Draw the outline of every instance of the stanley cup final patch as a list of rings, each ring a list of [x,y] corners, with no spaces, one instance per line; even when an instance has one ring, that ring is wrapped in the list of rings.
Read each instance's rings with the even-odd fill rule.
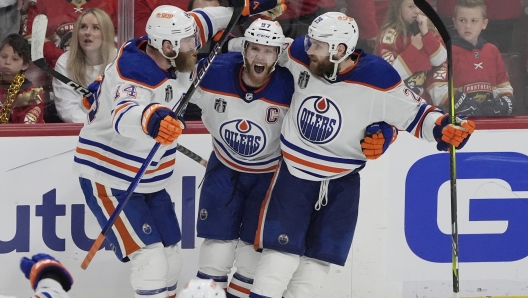
[[[306,88],[310,78],[310,74],[306,71],[302,71],[299,76],[297,84],[301,89],[305,89]]]
[[[170,102],[172,100],[173,96],[173,89],[171,85],[167,85],[165,89],[165,100],[166,102]]]
[[[214,109],[219,113],[225,113],[225,112],[227,105],[227,101],[222,98],[216,98],[215,101],[214,105]]]

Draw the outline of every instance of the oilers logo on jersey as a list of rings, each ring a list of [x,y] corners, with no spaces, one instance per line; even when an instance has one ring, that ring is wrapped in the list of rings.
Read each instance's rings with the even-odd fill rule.
[[[335,102],[328,98],[319,96],[310,96],[302,102],[298,110],[297,119],[297,123],[300,134],[304,139],[316,144],[324,144],[333,140],[339,133],[342,121],[341,113]]]
[[[224,142],[235,152],[244,157],[251,157],[260,153],[266,146],[267,141],[265,132],[259,125],[252,121],[244,119],[237,119],[224,122],[220,127],[220,134]]]

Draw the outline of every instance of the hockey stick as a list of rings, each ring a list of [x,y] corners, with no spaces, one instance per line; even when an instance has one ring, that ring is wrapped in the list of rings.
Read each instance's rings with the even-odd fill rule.
[[[79,84],[48,66],[43,56],[43,47],[45,40],[45,36],[48,20],[46,15],[37,15],[34,20],[33,25],[31,43],[31,54],[33,63],[38,67],[53,77],[74,89],[79,94],[84,97],[88,97],[92,95],[90,91]],[[180,144],[177,144],[177,150],[188,157],[197,162],[205,167],[207,166],[207,160],[206,160]]]
[[[451,205],[451,227],[452,249],[452,267],[453,289],[453,297],[459,297],[459,259],[458,233],[457,210],[457,200],[456,177],[456,149],[454,145],[451,145],[449,153],[450,153],[450,183]],[[452,60],[452,41],[449,32],[439,16],[436,12],[426,0],[414,0],[415,5],[429,18],[440,34],[445,44],[447,53],[447,68],[448,94],[450,101],[450,122],[453,126],[456,124],[453,75]]]
[[[95,255],[111,228],[133,193],[145,171],[160,146],[160,143],[156,143],[152,149],[127,190],[125,198],[121,200],[116,208],[109,218],[108,221],[87,254],[81,265],[81,268],[86,269]],[[184,97],[176,109],[175,112],[177,116],[181,116],[186,106],[209,67],[212,62],[219,53],[222,46],[225,42],[230,32],[236,24],[244,9],[245,5],[245,0],[236,0],[232,16],[219,41],[215,46],[213,51],[209,56],[207,60],[189,88]]]

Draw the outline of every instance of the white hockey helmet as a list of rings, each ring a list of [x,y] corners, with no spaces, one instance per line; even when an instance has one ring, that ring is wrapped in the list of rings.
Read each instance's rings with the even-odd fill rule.
[[[190,41],[193,43],[190,47],[199,48],[200,42],[198,35],[199,34],[195,20],[186,12],[175,6],[167,5],[161,5],[154,9],[146,24],[146,32],[148,36],[148,43],[152,46],[160,51],[165,58],[169,59],[173,59],[177,56],[180,51],[180,47],[184,51],[191,50],[182,47],[182,39],[189,37],[195,37]],[[167,57],[163,54],[162,45],[164,40],[170,41],[176,54],[175,57]]]
[[[276,46],[279,48],[278,55],[279,57],[282,52],[285,39],[281,25],[278,22],[261,19],[260,18],[251,23],[251,24],[246,30],[244,36],[244,48],[246,47],[246,43],[249,42],[265,45],[272,46]]]
[[[329,46],[329,50],[328,52],[330,61],[336,64],[333,77],[335,77],[337,70],[337,64],[346,59],[349,55],[353,53],[356,47],[359,35],[358,27],[356,21],[352,18],[340,12],[327,12],[316,18],[314,20],[308,28],[308,33],[305,38],[305,48],[307,52],[311,45],[310,38],[323,42],[326,42]],[[334,60],[333,57],[337,52],[338,44],[342,44],[346,45],[346,51],[343,57],[338,60]]]
[[[184,288],[177,296],[179,298],[226,298],[225,290],[220,287],[217,283],[210,279],[192,279],[186,284]]]

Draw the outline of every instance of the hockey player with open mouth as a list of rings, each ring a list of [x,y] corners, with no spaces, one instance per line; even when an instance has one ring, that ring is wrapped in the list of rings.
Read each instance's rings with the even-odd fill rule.
[[[280,159],[280,131],[291,101],[294,83],[291,75],[287,69],[275,65],[282,52],[285,38],[278,22],[258,19],[247,28],[242,39],[243,53],[231,53],[220,55],[214,63],[191,100],[202,109],[202,121],[213,137],[213,151],[209,161],[200,195],[199,214],[197,225],[198,237],[205,238],[200,250],[198,278],[212,279],[225,288],[233,263],[236,270],[227,291],[228,297],[247,297],[254,277],[255,269],[261,255],[253,249],[253,244],[261,205]]]

